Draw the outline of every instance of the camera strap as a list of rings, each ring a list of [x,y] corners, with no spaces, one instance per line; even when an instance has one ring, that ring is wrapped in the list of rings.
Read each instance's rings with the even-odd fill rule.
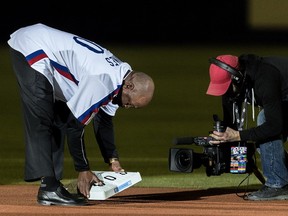
[[[246,145],[240,142],[239,141],[238,146],[231,146],[231,152],[230,169],[230,173],[238,173],[238,174],[242,173],[246,173],[247,159],[247,150],[248,150]],[[249,90],[247,89],[246,89],[244,101],[243,100],[242,106],[241,117],[240,114],[240,109],[237,103],[235,101],[233,104],[233,114],[235,117],[234,121],[236,120],[238,131],[244,130],[243,129],[244,123],[247,117],[248,98],[249,94]],[[252,101],[254,104],[254,94],[252,91]],[[254,116],[254,106],[252,109]]]
[[[233,112],[235,116],[237,125],[238,132],[239,131],[243,130],[243,128],[246,116],[247,108],[247,98],[246,96],[242,105],[241,118],[240,115],[240,110],[237,104],[235,103],[233,103]]]
[[[243,147],[239,141],[238,144],[239,145],[231,146],[231,152],[230,169],[230,173],[240,174],[242,173],[246,173],[247,155],[247,148],[245,145]],[[237,127],[239,132],[240,131],[244,129],[243,128],[246,116],[247,106],[247,97],[245,96],[244,102],[242,103],[242,107],[241,118],[240,115],[240,110],[237,104],[233,102],[233,111],[236,118]]]
[[[246,116],[248,104],[250,104],[251,102],[252,108],[252,118],[254,122],[255,120],[255,105],[256,103],[254,95],[254,89],[252,88],[250,92],[247,88],[246,90],[244,100],[242,104],[242,108],[241,117],[240,119],[240,109],[236,102],[236,100],[233,104],[233,121],[234,123],[236,119],[237,127],[237,128],[239,131],[243,130],[244,123],[247,118],[247,116]],[[246,120],[246,123],[247,125],[247,121]],[[250,94],[251,92],[251,96]]]

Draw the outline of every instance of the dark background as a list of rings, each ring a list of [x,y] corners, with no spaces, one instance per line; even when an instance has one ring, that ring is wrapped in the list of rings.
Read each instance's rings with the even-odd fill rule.
[[[113,1],[102,0],[98,1],[71,1],[67,3],[58,1],[58,3],[44,2],[39,1],[35,2],[6,3],[6,7],[2,5],[2,11],[0,15],[0,27],[1,31],[0,38],[0,43],[6,43],[11,33],[20,27],[40,22],[78,35],[97,42],[136,43],[173,43],[177,44],[182,43],[191,43],[195,44],[204,43],[256,43],[275,43],[287,41],[287,33],[284,31],[271,31],[263,30],[261,31],[251,30],[248,25],[247,18],[247,4],[249,0],[231,0],[209,1],[205,0],[197,1],[192,0],[160,1],[139,0],[131,1]]]

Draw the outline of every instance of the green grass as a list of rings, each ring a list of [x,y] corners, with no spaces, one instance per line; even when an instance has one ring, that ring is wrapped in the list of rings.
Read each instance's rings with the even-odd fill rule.
[[[246,176],[245,174],[239,175],[226,173],[219,176],[207,177],[203,166],[192,173],[186,173],[170,172],[168,168],[168,158],[169,148],[173,146],[172,140],[176,137],[189,136],[200,136],[207,135],[213,124],[212,119],[212,114],[222,114],[220,103],[220,98],[205,95],[209,81],[208,70],[208,58],[222,54],[230,54],[255,53],[261,55],[287,55],[287,47],[279,46],[270,47],[266,46],[249,47],[241,46],[183,46],[123,46],[108,44],[106,47],[112,51],[115,55],[131,64],[133,69],[146,72],[153,77],[156,85],[155,95],[150,105],[142,109],[119,109],[114,120],[115,126],[116,143],[119,151],[122,165],[127,171],[139,171],[143,180],[136,186],[151,187],[185,187],[190,188],[237,187]],[[0,50],[1,59],[0,63],[1,109],[0,115],[1,125],[0,141],[1,145],[0,158],[0,184],[23,184],[24,156],[23,132],[21,111],[17,85],[10,62],[8,48],[3,46]],[[103,163],[92,129],[92,125],[87,125],[85,138],[88,156],[92,170],[107,170],[107,165]],[[66,147],[64,166],[64,182],[68,182],[76,178],[77,174],[74,170],[71,158]],[[260,184],[258,180],[253,174],[249,179],[249,184],[254,185]],[[194,148],[201,151],[201,147],[190,145]]]

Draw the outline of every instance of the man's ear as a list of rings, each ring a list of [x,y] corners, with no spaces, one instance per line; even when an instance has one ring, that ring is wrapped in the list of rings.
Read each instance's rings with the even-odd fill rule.
[[[123,88],[131,90],[135,88],[133,87],[135,87],[133,83],[128,81],[125,81]]]

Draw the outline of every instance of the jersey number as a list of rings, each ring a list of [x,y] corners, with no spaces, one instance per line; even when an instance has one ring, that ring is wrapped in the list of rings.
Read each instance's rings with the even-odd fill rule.
[[[91,51],[98,54],[102,54],[104,53],[104,49],[99,45],[92,41],[90,41],[86,39],[79,37],[75,36],[72,38],[76,41],[75,42],[84,47],[85,47]],[[121,61],[117,58],[114,56],[110,57],[105,58],[105,60],[112,66],[118,66]]]

